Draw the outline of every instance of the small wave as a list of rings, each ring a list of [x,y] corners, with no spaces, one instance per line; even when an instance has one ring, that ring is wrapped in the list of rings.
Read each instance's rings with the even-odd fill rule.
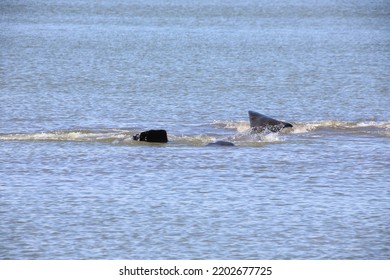
[[[363,122],[357,123],[357,126],[362,127],[372,127],[383,128],[387,130],[390,130],[390,122],[379,122],[369,121],[367,122]]]
[[[390,122],[378,122],[372,121],[354,122],[331,120],[324,120],[326,121],[311,122],[293,123],[293,128],[291,131],[291,133],[299,134],[314,131],[327,129],[328,130],[339,130],[347,132],[360,133],[371,133],[386,134],[389,129],[390,131]]]
[[[110,130],[106,131],[98,130],[95,131],[91,130],[78,130],[74,131],[57,131],[49,132],[27,133],[4,134],[0,134],[0,140],[11,141],[65,141],[88,142],[112,142],[116,140],[123,139],[130,136],[130,134],[128,131],[118,130]]]
[[[293,128],[287,128],[277,133],[273,133],[266,130],[262,133],[257,134],[251,133],[249,122],[243,121],[213,121],[212,126],[225,130],[234,130],[229,132],[212,130],[208,133],[189,135],[182,135],[168,134],[169,142],[174,145],[203,146],[219,140],[232,142],[238,146],[256,146],[271,143],[285,142],[290,133],[297,136],[311,132],[311,137],[322,137],[323,133],[330,134],[348,134],[386,137],[390,137],[390,122],[365,121],[357,122],[352,122],[332,120],[324,120],[326,121],[308,122],[299,122],[293,123]],[[133,135],[139,133],[139,130],[127,129],[89,129],[85,130],[67,130],[47,132],[27,133],[14,133],[0,134],[0,141],[62,141],[85,142],[98,142],[123,145],[141,145],[145,144],[133,140]]]
[[[285,135],[292,134],[299,135],[297,134],[313,133],[321,131],[321,132],[341,134],[358,134],[374,136],[389,137],[390,135],[390,121],[380,121],[364,120],[355,122],[351,121],[328,120],[309,122],[293,122],[293,128],[284,129],[278,133],[264,133],[256,135],[250,133],[250,126],[248,121],[238,121],[216,120],[211,124],[215,127],[223,129],[234,130],[237,134],[231,137],[228,137],[228,141],[234,140],[238,141],[277,142],[285,140]],[[249,139],[254,137],[256,139]]]
[[[207,135],[203,134],[198,134],[200,135],[190,135],[186,136],[186,135],[177,136],[173,135],[169,135],[169,139],[171,143],[172,142],[176,144],[182,144],[198,146],[203,146],[209,143],[215,142],[217,139],[217,137]]]
[[[293,129],[289,130],[293,133],[303,133],[323,128],[340,129],[351,129],[368,127],[369,128],[374,128],[390,130],[390,122],[365,121],[357,122],[348,121],[328,120],[322,120],[324,121],[308,122],[293,122]],[[231,129],[235,130],[240,133],[242,133],[250,129],[250,125],[248,121],[215,120],[212,124],[215,127],[225,129]]]
[[[95,130],[55,131],[49,132],[27,133],[0,134],[0,141],[19,141],[65,142],[95,142],[108,143],[116,145],[137,145],[152,144],[133,140],[133,135],[139,133],[139,131],[120,130],[112,129],[109,130]],[[169,142],[175,145],[203,146],[216,141],[219,136],[215,136],[203,134],[195,135],[183,135],[179,136],[168,134]]]

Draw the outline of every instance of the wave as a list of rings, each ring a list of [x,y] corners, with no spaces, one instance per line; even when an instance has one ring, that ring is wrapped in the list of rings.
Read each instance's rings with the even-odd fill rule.
[[[297,122],[293,123],[293,128],[289,128],[282,131],[281,134],[288,133],[296,134],[300,134],[324,130],[331,130],[335,131],[357,133],[368,134],[376,134],[384,136],[390,136],[390,121],[385,121],[381,122],[375,121],[369,121],[353,122],[333,120],[323,120],[325,121],[305,122]],[[212,125],[218,128],[234,130],[239,133],[244,134],[250,130],[249,122],[245,121],[225,121],[220,120],[212,122]]]
[[[361,122],[352,122],[332,120],[323,121],[302,123],[295,123],[294,128],[291,133],[296,134],[304,134],[309,133],[314,134],[319,133],[317,134],[323,133],[339,135],[359,135],[379,137],[390,137],[390,122],[363,121]]]
[[[64,141],[87,142],[113,142],[117,140],[121,140],[126,138],[132,135],[130,131],[111,129],[109,130],[68,130],[47,132],[27,133],[20,133],[0,134],[0,140],[27,141]]]
[[[90,142],[107,143],[117,145],[160,145],[162,144],[147,143],[133,140],[133,136],[141,131],[127,130],[101,130],[97,131],[93,130],[74,130],[76,131],[67,130],[63,131],[44,132],[32,133],[22,133],[0,134],[0,141],[18,141],[41,142]],[[169,143],[179,146],[204,146],[219,140],[223,140],[233,142],[237,145],[242,146],[250,146],[272,142],[281,141],[281,137],[278,133],[262,134],[251,134],[249,130],[247,132],[234,134],[230,135],[213,133],[209,134],[180,135],[168,134]]]
[[[248,121],[228,121],[218,120],[208,125],[210,133],[206,133],[190,135],[177,135],[168,133],[169,142],[178,145],[203,146],[218,140],[230,141],[239,146],[259,146],[271,143],[276,143],[288,141],[289,134],[298,137],[309,133],[315,136],[321,137],[324,133],[338,135],[342,134],[367,135],[383,137],[390,137],[390,122],[363,121],[361,122],[351,122],[331,120],[311,122],[299,122],[293,123],[293,128],[288,128],[278,133],[265,132],[260,134],[252,134]],[[12,133],[0,134],[0,141],[50,141],[95,142],[123,145],[145,145],[146,143],[133,140],[133,135],[139,133],[139,130],[131,129],[84,129],[80,130],[64,130],[47,132],[25,133]]]

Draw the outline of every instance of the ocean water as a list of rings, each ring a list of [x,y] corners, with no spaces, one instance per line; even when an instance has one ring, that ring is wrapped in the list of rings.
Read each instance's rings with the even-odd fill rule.
[[[241,0],[173,0],[169,1],[81,0],[1,0],[0,9],[0,259],[390,259],[390,2],[378,0],[324,1],[306,0],[269,1]],[[293,128],[277,133],[250,134],[248,109],[294,124]],[[169,141],[166,145],[132,141],[132,135],[148,129],[167,129]],[[235,147],[205,147],[218,139],[233,142]]]

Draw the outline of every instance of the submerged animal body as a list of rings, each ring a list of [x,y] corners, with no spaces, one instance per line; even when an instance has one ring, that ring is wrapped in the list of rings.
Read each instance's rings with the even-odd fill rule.
[[[284,128],[293,127],[293,125],[289,123],[277,120],[261,114],[253,111],[248,112],[249,116],[250,126],[252,130],[252,132],[257,133],[259,133],[265,131],[266,129],[272,132],[277,132]]]
[[[220,141],[218,141],[211,143],[207,144],[207,146],[223,146],[228,147],[235,146],[234,143],[226,141],[218,140]]]

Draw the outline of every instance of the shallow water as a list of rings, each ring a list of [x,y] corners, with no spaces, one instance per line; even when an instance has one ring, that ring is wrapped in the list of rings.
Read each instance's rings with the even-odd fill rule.
[[[102,1],[93,4],[88,1],[1,1],[0,125],[0,259],[389,259],[390,245],[390,152],[389,76],[390,70],[390,5],[382,1],[196,1]],[[278,133],[250,134],[247,110],[252,110],[292,123],[294,127]],[[132,135],[152,128],[167,129],[170,142],[166,144],[152,144],[133,141]],[[236,147],[205,147],[216,140],[232,141]]]

